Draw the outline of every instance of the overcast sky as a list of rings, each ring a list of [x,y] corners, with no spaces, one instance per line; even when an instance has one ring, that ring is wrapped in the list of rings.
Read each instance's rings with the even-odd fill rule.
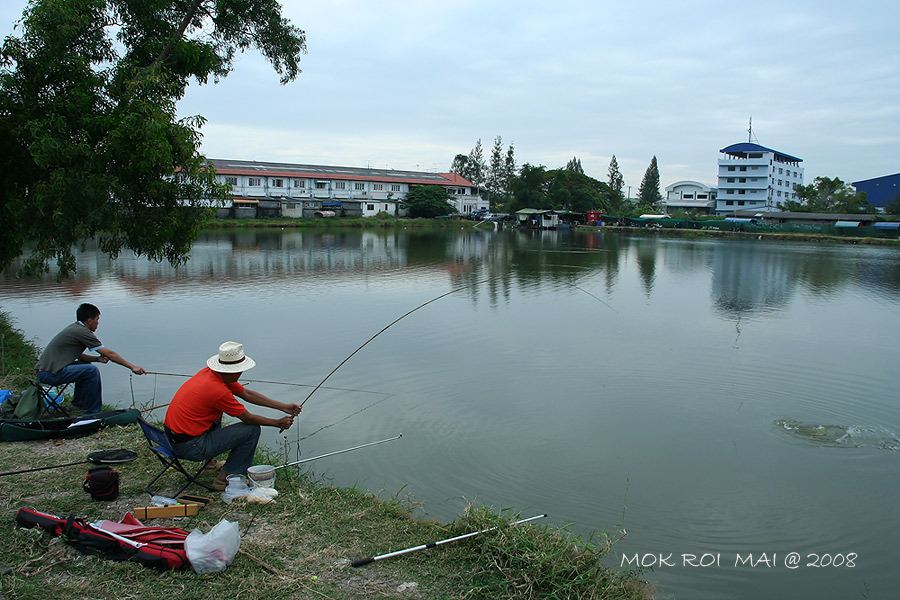
[[[447,172],[456,153],[468,153],[480,137],[487,160],[496,135],[514,145],[517,162],[557,168],[578,156],[587,174],[604,181],[613,153],[634,195],[654,154],[658,161],[662,187],[686,178],[715,185],[719,149],[748,139],[748,122],[752,115],[755,142],[803,159],[807,183],[817,176],[839,177],[848,182],[900,172],[900,3],[895,0],[714,2],[705,0],[608,2],[486,1],[334,0],[330,2],[284,0],[284,15],[307,33],[308,51],[297,81],[281,87],[276,73],[253,51],[240,57],[233,73],[217,85],[192,86],[179,105],[180,114],[206,116],[202,151],[209,157]],[[8,32],[26,3],[17,0],[4,4]]]

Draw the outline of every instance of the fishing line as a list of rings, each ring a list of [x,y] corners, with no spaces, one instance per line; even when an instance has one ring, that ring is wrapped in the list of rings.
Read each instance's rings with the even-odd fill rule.
[[[569,283],[574,288],[583,292],[587,294],[600,302],[612,310],[617,314],[620,314],[613,307],[603,300],[592,293],[574,284]]]
[[[242,382],[251,383],[261,383],[302,387],[315,387],[311,384],[304,384],[291,382],[251,379],[240,378]],[[374,394],[393,395],[391,393],[360,389],[333,387],[325,387],[324,389],[362,393]],[[186,378],[190,379],[193,375],[147,371],[147,374],[159,375]]]
[[[504,275],[500,275],[455,288],[428,301],[407,312],[390,323],[367,340],[355,350],[331,371],[310,393],[300,405],[301,409],[310,398],[330,377],[356,354],[377,337],[399,321],[422,308],[436,301],[459,291],[479,285],[483,283],[504,277]]]
[[[360,413],[394,396],[396,394],[392,394],[388,396],[368,405],[363,408],[356,411],[333,423],[326,425],[307,435],[299,439],[298,443],[311,437],[321,431],[339,424]]]

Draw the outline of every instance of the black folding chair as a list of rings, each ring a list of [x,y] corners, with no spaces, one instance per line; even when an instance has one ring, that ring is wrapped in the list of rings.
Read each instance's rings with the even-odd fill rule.
[[[65,383],[57,385],[47,384],[35,378],[28,381],[36,388],[42,404],[47,413],[51,415],[59,412],[64,418],[69,418],[70,416],[63,406],[64,399],[64,394],[70,383]]]
[[[187,482],[171,497],[177,497],[192,484],[197,484],[211,491],[217,491],[209,485],[197,479],[207,465],[214,461],[214,457],[206,460],[192,476],[175,454],[174,449],[164,430],[150,424],[139,416],[138,422],[150,445],[150,449],[162,463],[164,469],[144,488],[150,495],[157,495],[151,488],[157,481],[171,469],[178,471],[186,478]]]

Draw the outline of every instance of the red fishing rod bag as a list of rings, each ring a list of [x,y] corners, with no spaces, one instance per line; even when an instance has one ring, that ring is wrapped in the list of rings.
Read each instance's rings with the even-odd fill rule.
[[[64,518],[41,512],[22,508],[17,511],[15,519],[22,527],[28,528],[39,527],[51,534],[64,537],[68,543],[81,552],[116,561],[132,561],[162,572],[187,568],[189,564],[183,544],[179,548],[150,542],[135,542],[99,529],[81,519],[73,517]]]

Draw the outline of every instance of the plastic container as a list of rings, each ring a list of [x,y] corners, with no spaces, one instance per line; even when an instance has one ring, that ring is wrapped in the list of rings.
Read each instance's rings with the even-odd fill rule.
[[[256,465],[248,468],[247,471],[247,476],[250,482],[251,486],[256,487],[274,488],[275,479],[276,477],[275,468],[270,465]]]
[[[228,484],[222,494],[222,498],[225,503],[229,504],[235,499],[246,496],[250,493],[250,488],[244,481],[244,477],[237,475],[227,477]]]

